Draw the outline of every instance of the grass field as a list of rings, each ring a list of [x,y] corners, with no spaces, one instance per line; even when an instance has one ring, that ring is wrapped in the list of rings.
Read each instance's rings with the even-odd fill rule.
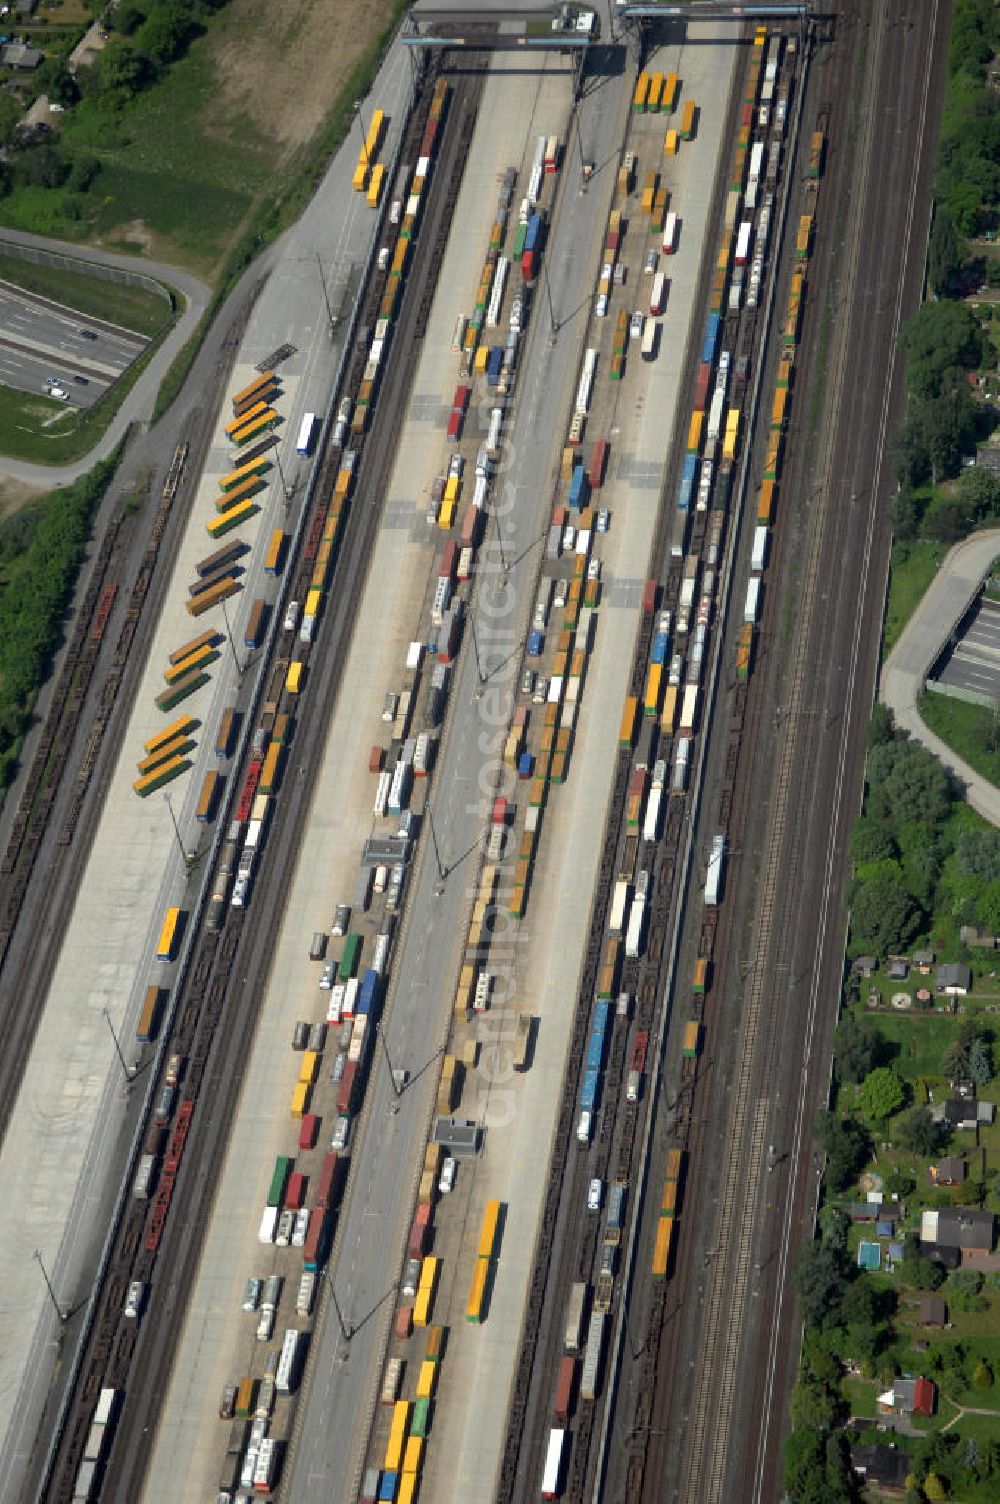
[[[894,543],[891,558],[889,592],[884,629],[884,651],[887,655],[898,639],[904,627],[932,581],[947,551],[946,545],[923,539]]]
[[[932,690],[918,697],[917,708],[926,725],[978,772],[995,785],[1000,786],[1000,751],[991,751],[987,741],[993,729],[993,715],[987,708],[956,699]]]
[[[0,279],[43,297],[63,304],[84,315],[110,322],[148,337],[155,337],[173,321],[172,300],[140,287],[111,281],[79,272],[36,263],[0,254]]]
[[[375,0],[360,10],[344,0],[299,0],[292,6],[273,5],[273,0],[233,0],[213,18],[209,29],[156,86],[139,95],[121,115],[110,115],[84,100],[63,117],[62,137],[72,154],[95,160],[101,169],[86,194],[18,187],[0,206],[3,220],[18,227],[150,255],[215,278],[254,215],[288,198],[311,165],[310,142],[328,146],[325,129],[361,63],[402,9],[401,0]]]

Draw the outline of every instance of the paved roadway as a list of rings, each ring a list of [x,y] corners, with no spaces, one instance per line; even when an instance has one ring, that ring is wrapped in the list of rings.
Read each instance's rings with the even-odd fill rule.
[[[61,1303],[76,1308],[85,1303],[130,1134],[130,1122],[110,1035],[100,1011],[106,1005],[128,1048],[163,905],[180,892],[176,843],[161,803],[137,813],[131,789],[135,749],[148,734],[152,682],[178,634],[177,617],[192,559],[206,552],[203,524],[227,453],[218,438],[186,538],[178,541],[168,596],[172,606],[157,625],[157,642],[144,671],[150,683],[136,695],[136,723],[122,733],[127,755],[121,758],[106,801],[113,817],[103,820],[85,870],[76,873],[73,920],[56,932],[52,912],[46,911],[49,941],[33,946],[41,967],[64,938],[51,988],[26,991],[27,998],[46,996],[45,1007],[31,1012],[37,1035],[0,1156],[0,1185],[9,1204],[22,1209],[0,1228],[6,1277],[2,1308],[7,1339],[0,1361],[0,1492],[15,1498],[53,1375],[57,1324],[30,1253],[40,1245]],[[347,143],[296,229],[279,246],[274,274],[247,342],[234,386],[249,380],[253,363],[288,338],[299,352],[284,368],[287,420],[281,440],[293,450],[301,410],[325,411],[338,352],[331,343],[315,266],[319,250],[331,281],[361,263],[371,243],[373,216],[348,186],[356,149]],[[214,761],[211,737],[202,737],[198,763],[176,788],[172,804],[183,829],[192,831],[193,807],[205,768]],[[400,48],[394,48],[379,78],[380,95],[399,118],[409,85],[409,68]],[[219,660],[200,713],[209,726],[233,690],[229,655]],[[237,632],[251,595],[249,588],[231,619]],[[280,500],[271,492],[272,526],[282,520]],[[36,937],[43,932],[26,912],[23,929]],[[64,1359],[79,1328],[71,1326],[61,1346]],[[218,346],[205,357],[209,372],[216,370]],[[295,462],[286,451],[286,470],[293,474]],[[258,534],[269,521],[262,512]]]
[[[882,670],[878,692],[893,713],[897,725],[934,752],[964,785],[966,797],[974,809],[994,825],[1000,825],[1000,791],[972,768],[926,726],[917,709],[917,702],[934,661],[968,610],[1000,549],[1000,530],[994,529],[978,533],[953,546],[900,636]],[[990,679],[997,684],[995,668]]]
[[[328,1272],[347,1322],[358,1328],[340,1362],[341,1336],[332,1313],[314,1344],[313,1381],[298,1421],[299,1443],[292,1454],[284,1486],[285,1496],[302,1502],[353,1498],[354,1460],[358,1452],[359,1399],[376,1383],[377,1322],[371,1319],[399,1276],[405,1217],[414,1183],[414,1150],[423,1143],[434,1098],[427,1084],[406,1091],[395,1115],[389,1113],[391,1087],[382,1061],[366,1094],[369,1130],[355,1149],[355,1194],[338,1233],[338,1254]],[[537,556],[548,515],[549,491],[538,478],[553,475],[560,446],[556,437],[575,383],[583,328],[581,310],[589,306],[596,239],[604,223],[591,212],[592,198],[567,184],[545,257],[559,331],[554,346],[550,342],[544,294],[539,286],[519,393],[519,414],[506,475],[506,495],[517,498],[506,522],[503,545],[510,568],[507,582],[481,580],[472,624],[482,645],[496,639],[496,620],[514,611],[520,635],[526,626]],[[453,870],[442,886],[429,851],[410,881],[410,916],[394,968],[397,978],[388,1025],[389,1050],[395,1065],[415,1072],[425,1065],[450,1017],[458,960],[456,944],[469,904],[463,866],[455,866],[481,835],[487,815],[478,779],[482,763],[475,655],[465,653],[450,693],[453,717],[434,785],[449,792],[434,803],[434,825],[442,861]],[[608,106],[592,109],[588,117],[598,162],[607,160],[616,150],[617,113],[609,91]],[[428,1009],[437,1001],[433,1027],[427,1025]],[[493,551],[485,544],[483,567]]]
[[[80,314],[72,308],[22,290],[14,284],[0,281],[0,383],[25,392],[47,394],[49,382],[56,381],[69,392],[69,403],[77,407],[90,407],[137,358],[149,343],[148,338],[104,320],[97,320]]]
[[[648,1444],[647,1496],[670,1500],[773,1499],[780,1494],[780,1446],[797,1354],[797,1315],[790,1275],[800,1237],[811,1230],[816,1187],[808,1130],[827,1084],[829,1038],[837,1013],[843,947],[840,898],[847,865],[846,840],[858,801],[883,602],[892,478],[886,459],[886,440],[903,404],[895,341],[900,319],[917,303],[926,232],[933,125],[944,73],[944,18],[935,4],[916,26],[896,2],[872,13],[870,27],[853,4],[840,7],[833,50],[817,59],[804,123],[807,140],[817,107],[834,106],[796,392],[824,391],[822,423],[815,435],[801,394],[793,410],[775,540],[730,828],[731,854],[691,1139],[691,1155]],[[703,848],[714,826],[722,748],[716,748],[697,838]],[[620,1439],[637,1399],[625,1354]],[[869,70],[858,96],[878,107],[852,115],[848,79],[857,77]],[[688,935],[680,975],[693,959],[695,934]]]
[[[79,262],[88,262],[153,277],[177,291],[183,306],[178,319],[123,402],[101,440],[80,460],[59,467],[12,460],[0,455],[0,473],[22,482],[49,487],[68,484],[91,469],[97,460],[112,452],[132,422],[146,423],[151,418],[159,386],[176,357],[195,331],[210,300],[211,292],[199,279],[184,271],[142,258],[106,252],[4,228],[0,232],[0,249],[5,242],[47,250]],[[77,327],[99,327],[90,321],[78,318]],[[43,377],[57,372],[54,367],[42,373]],[[230,306],[236,306],[238,298],[234,297]]]

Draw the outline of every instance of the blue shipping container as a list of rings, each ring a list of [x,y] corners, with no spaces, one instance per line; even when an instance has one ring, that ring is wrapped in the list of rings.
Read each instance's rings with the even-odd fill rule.
[[[587,1070],[598,1070],[602,1067],[604,1051],[604,1034],[596,1031],[590,1037],[588,1045],[587,1064]]]
[[[669,639],[666,632],[658,632],[654,637],[652,646],[651,663],[662,665],[666,663]]]
[[[374,1013],[377,1009],[379,997],[380,978],[378,973],[372,969],[367,969],[363,976],[359,989],[357,1001],[357,1013],[366,1015]]]
[[[572,508],[580,509],[586,504],[587,490],[587,482],[586,473],[581,465],[574,469],[569,491],[569,504]]]
[[[379,1504],[392,1504],[396,1497],[398,1474],[394,1471],[388,1471],[382,1474],[378,1496]]]
[[[533,214],[529,220],[526,232],[523,249],[527,251],[535,250],[540,237],[542,220],[538,214]]]
[[[591,1111],[595,1109],[600,1072],[595,1069],[586,1071],[581,1090],[580,1102],[581,1110],[586,1111]]]
[[[502,369],[503,351],[502,347],[493,347],[489,353],[486,371],[487,382],[488,386],[496,386]]]
[[[682,475],[685,480],[694,479],[697,471],[698,459],[696,455],[692,454],[686,454],[683,463]]]
[[[685,512],[689,510],[693,486],[693,478],[689,477],[685,479],[682,479],[678,494],[677,503],[678,510]]]
[[[526,779],[530,778],[533,764],[533,759],[531,753],[525,752],[520,755],[518,763],[518,777],[522,779]]]
[[[541,656],[544,645],[544,637],[542,633],[534,629],[529,635],[526,648],[527,657],[537,657]]]
[[[599,999],[595,1005],[594,1024],[594,1031],[600,1031],[603,1035],[606,1031],[612,1004],[606,999]]]

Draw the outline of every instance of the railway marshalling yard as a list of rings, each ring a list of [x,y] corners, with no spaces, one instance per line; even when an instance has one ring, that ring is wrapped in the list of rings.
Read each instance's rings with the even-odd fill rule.
[[[73,893],[29,949],[15,931],[4,960],[24,986],[45,951],[46,981],[1,1156],[4,1351],[0,1355],[4,1497],[194,1499],[267,1493],[299,1499],[774,1498],[794,1320],[787,1262],[816,1194],[807,1136],[838,992],[837,884],[875,658],[880,595],[882,456],[894,389],[893,330],[919,276],[927,99],[938,85],[937,13],[895,42],[889,5],[860,33],[850,6],[831,28],[686,19],[636,32],[643,47],[540,52],[438,51],[420,81],[397,44],[359,113],[378,164],[357,175],[358,132],[339,155],[257,301],[204,444],[179,452],[159,506],[163,536],[146,650],[106,749],[101,811]],[[883,109],[854,118],[844,80],[863,70]],[[133,584],[123,580],[105,608],[109,654]],[[159,1032],[137,1039],[151,985],[161,990]],[[887,186],[884,147],[910,121]],[[244,1310],[247,1279],[273,1282]],[[892,275],[873,271],[876,238]],[[860,370],[857,348],[884,333]]]

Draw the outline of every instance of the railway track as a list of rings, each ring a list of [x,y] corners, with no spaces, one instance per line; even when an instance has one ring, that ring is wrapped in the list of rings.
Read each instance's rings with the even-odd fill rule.
[[[167,1175],[149,1212],[127,1199],[81,1369],[81,1376],[43,1492],[54,1501],[69,1500],[98,1389],[107,1384],[126,1391],[116,1435],[126,1440],[111,1451],[102,1497],[135,1497],[147,1464],[150,1439],[141,1424],[129,1425],[129,1416],[155,1415],[176,1349],[201,1246],[188,1229],[204,1225],[256,1025],[257,1009],[308,812],[309,789],[287,774],[265,862],[248,912],[230,909],[220,934],[201,933],[179,1005],[171,1049],[190,1056],[165,1166]],[[302,700],[294,747],[296,759],[313,759],[323,744],[327,716],[337,694],[353,623],[354,603],[365,584],[412,373],[404,343],[419,325],[421,302],[433,290],[474,119],[480,81],[472,77],[457,88],[425,225],[418,240],[395,337],[396,348],[379,395],[378,441],[373,443],[371,427],[363,444],[355,493],[336,566],[337,589],[313,650],[312,694]],[[158,1266],[170,1269],[170,1279],[153,1283],[153,1297],[137,1342],[134,1326],[122,1320],[123,1295],[131,1279],[152,1281]],[[336,474],[338,450],[324,458],[316,491],[324,508]],[[361,341],[345,363],[345,387],[359,385],[366,360]],[[374,322],[383,288],[378,276],[370,282],[360,323]],[[415,146],[423,124],[426,108],[416,110],[408,126]],[[300,593],[313,565],[303,558],[295,581]],[[268,916],[268,923],[254,924],[255,915]],[[413,294],[419,289],[421,301],[414,309]]]

